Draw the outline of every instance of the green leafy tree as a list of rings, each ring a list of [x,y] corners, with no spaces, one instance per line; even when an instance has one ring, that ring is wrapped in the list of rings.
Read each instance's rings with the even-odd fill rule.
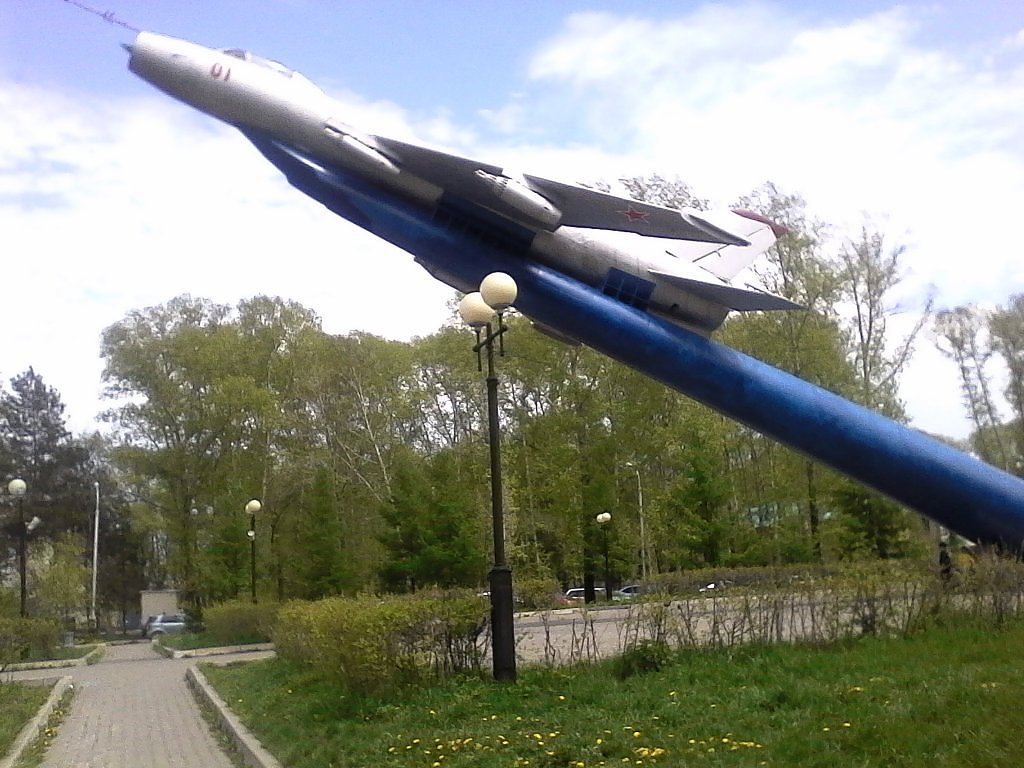
[[[60,618],[66,623],[73,621],[74,616],[87,606],[87,587],[91,573],[89,567],[84,564],[85,540],[71,532],[60,536],[54,543],[48,564],[35,574],[36,592],[45,611],[50,615]]]
[[[843,531],[841,537],[842,554],[849,559],[866,556],[887,559],[907,556],[912,549],[909,533],[910,521],[908,515],[901,506],[870,490],[845,481],[832,492],[838,510],[842,516]]]
[[[478,585],[485,574],[484,540],[480,499],[468,489],[461,476],[466,470],[460,466],[458,453],[446,450],[427,460],[409,453],[396,462],[391,499],[383,508],[384,528],[381,538],[387,554],[381,569],[381,578],[388,587],[399,590],[414,590],[429,585],[445,587]]]

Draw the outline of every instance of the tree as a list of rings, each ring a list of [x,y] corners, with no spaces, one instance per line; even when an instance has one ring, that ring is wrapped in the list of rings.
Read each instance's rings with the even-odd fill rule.
[[[739,206],[756,211],[786,227],[787,231],[767,253],[768,266],[756,271],[766,288],[805,307],[805,312],[776,312],[730,318],[721,336],[725,342],[814,384],[840,394],[850,394],[853,379],[851,369],[846,359],[846,347],[835,306],[841,294],[841,276],[837,264],[822,254],[821,249],[825,227],[821,222],[807,219],[805,201],[798,195],[783,194],[770,182],[739,201]],[[798,497],[794,490],[788,502],[801,497],[817,558],[821,558],[821,503],[834,476],[830,472],[823,473],[812,459],[766,447],[777,465],[797,461],[801,471],[785,473],[804,487]]]
[[[90,576],[90,569],[83,563],[84,538],[71,533],[65,533],[55,540],[48,565],[36,575],[34,581],[38,583],[37,592],[45,610],[51,615],[59,617],[65,624],[72,621],[75,615],[87,606],[87,586]]]
[[[906,556],[910,550],[908,536],[909,522],[907,514],[898,504],[864,487],[843,481],[833,492],[835,503],[842,515],[843,531],[841,545],[844,556],[849,557],[867,556],[888,559]]]
[[[987,327],[985,314],[973,306],[962,306],[949,310],[941,310],[935,315],[936,348],[955,362],[960,373],[962,397],[974,428],[972,440],[975,450],[983,460],[1003,468],[1008,466],[1009,456],[1000,425],[1001,421],[993,397],[992,387],[987,367],[993,353],[984,340],[983,334]]]
[[[460,477],[463,472],[457,450],[448,450],[427,459],[408,452],[396,463],[393,477],[392,496],[382,509],[385,525],[381,538],[387,554],[381,568],[381,578],[389,588],[404,591],[434,585],[444,587],[478,585],[485,575],[484,540],[480,500]]]
[[[891,304],[890,296],[903,280],[900,259],[906,248],[899,246],[886,251],[883,233],[869,230],[865,223],[857,241],[849,241],[840,248],[842,293],[852,306],[853,314],[850,324],[851,353],[859,384],[856,397],[863,404],[898,420],[904,416],[898,393],[899,378],[912,356],[917,336],[930,317],[933,300],[930,295],[925,301],[925,307],[906,336],[889,352],[889,320],[901,311],[900,306]]]
[[[53,540],[66,531],[84,533],[89,530],[93,479],[87,450],[81,441],[75,440],[65,426],[64,406],[57,391],[45,384],[41,376],[31,369],[11,379],[11,392],[0,391],[0,478],[19,477],[26,481],[28,491],[24,499],[25,516],[39,516],[44,521],[33,536]],[[14,538],[7,545],[13,548]]]
[[[1013,432],[1012,462],[1009,455],[1006,456],[1006,466],[1012,466],[1020,472],[1020,460],[1024,452],[1024,294],[1018,294],[1011,297],[1005,306],[999,306],[990,316],[988,326],[992,349],[1002,357],[1008,372],[1008,378],[1005,395],[1013,410],[1015,425]],[[1011,449],[1005,448],[1007,454],[1011,453]]]

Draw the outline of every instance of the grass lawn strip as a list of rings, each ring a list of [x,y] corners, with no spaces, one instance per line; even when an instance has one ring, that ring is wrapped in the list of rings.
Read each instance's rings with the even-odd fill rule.
[[[496,685],[488,680],[467,679],[436,687],[413,690],[389,700],[354,699],[308,671],[274,660],[203,670],[222,697],[287,768],[366,766],[445,768],[468,766],[566,766],[573,768],[619,765],[831,766],[839,765],[992,768],[1020,765],[1020,735],[1024,730],[1024,665],[1019,664],[1024,622],[1003,629],[941,628],[904,640],[867,639],[824,647],[747,647],[679,653],[665,670],[618,679],[612,663],[572,669],[523,669],[517,685]]]
[[[45,684],[11,683],[0,685],[0,759],[0,768],[28,768],[38,764],[40,758],[34,761],[33,755],[43,755],[56,732],[56,728],[64,717],[73,694],[72,678],[68,677],[47,680]]]

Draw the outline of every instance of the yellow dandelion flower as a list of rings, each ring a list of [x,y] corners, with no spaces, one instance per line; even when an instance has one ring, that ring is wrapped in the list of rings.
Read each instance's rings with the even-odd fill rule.
[[[639,731],[634,731],[632,735],[633,735],[634,738],[637,738],[641,737],[642,733]]]
[[[829,732],[831,728],[827,727],[827,726],[822,728],[823,732]]]
[[[848,728],[852,727],[852,724],[849,722],[844,722],[843,725],[844,728]]]

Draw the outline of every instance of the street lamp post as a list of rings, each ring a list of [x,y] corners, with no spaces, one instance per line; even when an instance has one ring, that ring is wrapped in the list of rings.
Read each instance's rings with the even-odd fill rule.
[[[18,552],[19,562],[20,596],[20,617],[27,617],[27,537],[28,529],[24,517],[24,498],[27,488],[26,482],[18,477],[10,481],[8,485],[8,493],[16,499],[19,513],[18,524],[18,536],[19,548]]]
[[[247,535],[250,541],[250,578],[251,600],[253,604],[257,604],[256,579],[256,514],[261,510],[262,506],[261,502],[257,499],[251,499],[245,506],[244,510],[250,517]]]
[[[609,602],[613,599],[609,557],[608,527],[612,519],[612,515],[606,511],[596,515],[596,521],[602,530],[603,542],[604,566],[604,577],[606,598]]]
[[[491,611],[493,676],[496,681],[511,682],[516,681],[512,577],[511,570],[506,561],[505,552],[497,388],[497,379],[494,363],[494,341],[498,342],[499,355],[504,354],[502,337],[506,330],[502,313],[515,301],[517,290],[515,280],[505,273],[491,273],[481,282],[480,291],[468,294],[461,301],[459,307],[461,317],[476,333],[477,342],[473,349],[478,359],[478,369],[483,370],[481,352],[486,350],[487,370],[488,438],[490,453],[491,494],[494,563],[489,575]],[[497,314],[497,328],[493,328],[491,320]]]

